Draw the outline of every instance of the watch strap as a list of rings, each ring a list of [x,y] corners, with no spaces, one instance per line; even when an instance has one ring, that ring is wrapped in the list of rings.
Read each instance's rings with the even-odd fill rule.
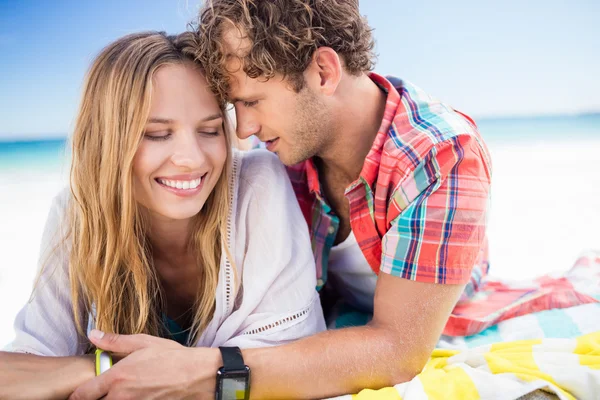
[[[222,356],[223,364],[223,372],[236,371],[242,371],[247,370],[242,356],[241,350],[237,347],[219,347]]]

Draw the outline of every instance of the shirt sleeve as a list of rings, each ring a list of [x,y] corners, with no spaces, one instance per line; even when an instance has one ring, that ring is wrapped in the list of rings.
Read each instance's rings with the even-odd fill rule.
[[[274,155],[259,149],[246,155],[240,185],[244,187],[245,194],[240,195],[238,210],[246,210],[238,214],[244,221],[236,224],[246,229],[243,264],[237,267],[242,281],[239,306],[223,324],[233,323],[237,326],[229,331],[228,338],[224,345],[248,348],[281,345],[326,329],[316,285],[315,265],[306,223],[300,210],[284,167]],[[237,323],[239,316],[242,321]]]
[[[472,269],[480,256],[485,237],[491,178],[489,164],[476,138],[470,135],[460,135],[437,144],[419,165],[395,190],[389,207],[396,207],[400,214],[391,221],[391,226],[382,239],[381,272],[416,281],[446,284],[463,284],[469,281]]]
[[[45,356],[67,356],[84,354],[87,341],[79,336],[74,321],[68,273],[68,244],[65,239],[66,233],[64,220],[68,194],[66,190],[54,199],[45,227],[40,248],[39,263],[39,270],[30,299],[19,312],[14,322],[15,340],[6,348],[10,351],[22,352]]]

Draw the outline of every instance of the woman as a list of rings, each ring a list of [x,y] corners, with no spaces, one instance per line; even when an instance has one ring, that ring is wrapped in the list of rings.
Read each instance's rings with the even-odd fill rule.
[[[16,338],[10,348],[15,353],[0,353],[0,398],[65,398],[95,374],[88,336],[94,327],[103,332],[132,335],[142,343],[157,343],[178,353],[166,362],[167,352],[157,352],[149,358],[170,368],[182,368],[181,375],[189,376],[197,352],[191,353],[192,348],[227,346],[252,347],[278,345],[325,329],[315,287],[314,264],[306,227],[285,172],[275,156],[263,151],[243,153],[231,149],[231,137],[224,109],[210,92],[198,65],[193,62],[193,35],[169,37],[161,33],[138,33],[121,38],[104,49],[94,62],[87,78],[73,137],[70,190],[57,195],[51,210],[42,244],[40,274],[30,301],[15,320]],[[147,360],[133,352],[106,373],[119,369],[119,364],[141,369]],[[162,392],[162,396],[171,397],[175,392]],[[170,384],[187,385],[179,380]],[[216,374],[214,370],[199,373]]]

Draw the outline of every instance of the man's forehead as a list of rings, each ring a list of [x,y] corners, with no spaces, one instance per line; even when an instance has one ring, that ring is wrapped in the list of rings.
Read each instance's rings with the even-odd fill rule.
[[[248,77],[241,69],[234,73],[229,73],[229,88],[227,96],[229,100],[233,102],[241,100],[245,101],[254,96],[261,91],[260,82],[259,80]]]

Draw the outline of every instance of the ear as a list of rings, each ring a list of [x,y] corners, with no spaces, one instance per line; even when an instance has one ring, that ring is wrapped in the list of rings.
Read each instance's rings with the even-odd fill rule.
[[[327,47],[319,47],[313,54],[311,62],[305,73],[305,78],[315,91],[316,89],[323,94],[329,96],[333,95],[337,88],[342,77],[342,63],[340,57],[334,49]]]

